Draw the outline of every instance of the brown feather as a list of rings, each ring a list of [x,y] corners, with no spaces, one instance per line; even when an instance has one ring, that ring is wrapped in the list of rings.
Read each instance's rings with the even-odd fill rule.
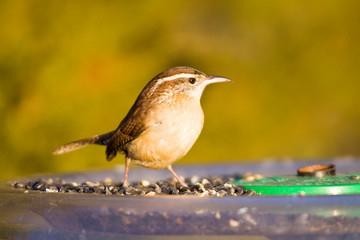
[[[141,135],[141,134],[145,129],[144,125],[140,122],[128,121],[124,121],[127,119],[125,118],[121,123],[115,133],[107,144],[106,153],[107,160],[110,161],[115,157],[118,151],[124,151],[126,152],[125,146],[136,138]]]
[[[69,152],[86,146],[90,144],[105,145],[107,145],[112,136],[114,135],[115,131],[112,131],[105,134],[99,135],[98,135],[88,138],[75,141],[64,145],[60,147],[53,151],[53,155],[57,155]]]

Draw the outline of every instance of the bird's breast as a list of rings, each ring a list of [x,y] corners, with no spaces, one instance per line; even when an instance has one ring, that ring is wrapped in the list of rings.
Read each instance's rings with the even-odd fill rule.
[[[136,163],[147,167],[160,169],[166,167],[185,155],[193,145],[200,134],[204,121],[204,115],[199,100],[186,98],[184,101],[179,100],[176,104],[159,104],[151,109],[146,119],[146,128],[145,132],[132,142],[128,147],[128,154],[133,160]]]

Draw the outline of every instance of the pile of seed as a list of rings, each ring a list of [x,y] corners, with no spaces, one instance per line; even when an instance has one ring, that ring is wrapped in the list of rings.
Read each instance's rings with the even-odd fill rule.
[[[184,180],[189,187],[184,187],[174,180],[159,181],[155,183],[151,183],[146,180],[132,183],[127,187],[123,187],[121,183],[113,183],[111,179],[106,179],[101,182],[95,182],[87,181],[81,184],[66,182],[60,179],[55,179],[51,178],[47,179],[41,179],[25,182],[14,182],[12,187],[17,188],[25,189],[25,193],[31,190],[50,192],[69,193],[103,194],[125,196],[123,195],[138,196],[173,195],[191,195],[203,197],[208,196],[213,197],[236,196],[252,196],[257,194],[252,190],[246,190],[241,186],[236,186],[231,183],[236,179],[232,177],[221,177],[201,178],[196,176]]]

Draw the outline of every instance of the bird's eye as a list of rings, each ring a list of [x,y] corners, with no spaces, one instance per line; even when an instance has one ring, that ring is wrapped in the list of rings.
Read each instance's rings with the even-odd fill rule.
[[[188,80],[190,84],[195,84],[196,80],[195,78],[189,78]]]

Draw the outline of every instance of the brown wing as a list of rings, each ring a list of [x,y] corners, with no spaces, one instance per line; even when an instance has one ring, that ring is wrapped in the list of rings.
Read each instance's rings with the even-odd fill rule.
[[[115,133],[112,137],[107,145],[106,152],[107,160],[109,161],[113,159],[116,155],[119,150],[125,150],[124,147],[139,136],[144,132],[146,128],[143,122],[143,117],[138,115],[141,115],[141,111],[132,111],[130,110],[129,114],[125,118],[120,124]]]
[[[141,135],[146,129],[144,122],[153,102],[151,100],[153,92],[152,90],[157,81],[157,76],[147,84],[139,95],[134,104],[127,115],[121,123],[107,145],[106,154],[108,161],[112,160],[116,155],[119,150],[126,151],[125,146],[132,141]]]

